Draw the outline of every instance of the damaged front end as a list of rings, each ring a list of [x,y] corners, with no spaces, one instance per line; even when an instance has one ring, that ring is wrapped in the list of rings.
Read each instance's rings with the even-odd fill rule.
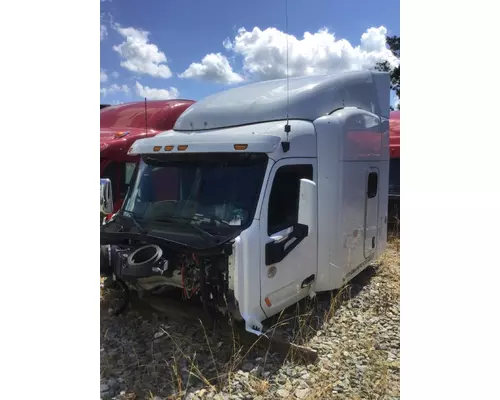
[[[265,153],[237,153],[147,154],[141,156],[141,161],[132,178],[128,193],[120,210],[101,227],[101,275],[110,277],[109,281],[144,294],[177,293],[188,302],[199,302],[213,319],[222,314],[230,314],[234,320],[241,320],[240,307],[236,300],[239,290],[232,281],[236,275],[230,271],[230,258],[234,251],[235,239],[252,225],[269,160]],[[109,182],[101,179],[101,210],[111,213],[112,195]]]
[[[232,243],[230,242],[202,251],[196,249],[182,248],[165,240],[149,238],[123,240],[122,243],[101,245],[101,265],[100,270],[101,276],[108,278],[108,285],[117,286],[126,292],[131,289],[135,291],[142,297],[146,294],[151,295],[160,295],[166,292],[176,293],[183,299],[200,304],[212,320],[217,320],[219,316],[230,314],[235,320],[241,320],[234,297],[234,292],[230,289],[229,260],[232,253]],[[112,313],[119,313],[126,308],[130,297],[127,292],[122,303]]]

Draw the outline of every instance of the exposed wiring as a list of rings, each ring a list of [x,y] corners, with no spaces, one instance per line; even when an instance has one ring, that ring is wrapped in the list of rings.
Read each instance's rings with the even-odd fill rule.
[[[195,295],[199,288],[199,286],[193,286],[189,291],[186,285],[185,274],[185,268],[187,267],[187,263],[185,259],[182,261],[180,271],[181,269],[181,283],[183,292],[186,299],[189,299]],[[195,255],[193,253],[192,257],[194,262],[198,265],[198,261]]]

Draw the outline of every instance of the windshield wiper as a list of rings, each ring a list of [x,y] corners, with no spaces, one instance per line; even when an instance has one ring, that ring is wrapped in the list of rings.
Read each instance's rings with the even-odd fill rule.
[[[162,219],[155,218],[156,221],[163,222],[169,222],[173,221],[178,220],[186,221],[188,225],[194,229],[198,232],[209,238],[213,239],[213,235],[190,222],[194,221],[190,219],[185,217],[175,216],[170,216],[172,217],[160,218]]]
[[[142,226],[137,220],[134,213],[132,211],[126,210],[124,210],[122,211],[128,213],[129,217],[132,221],[139,231],[141,233],[147,233],[145,229]]]
[[[222,225],[228,226],[232,226],[230,224],[219,218],[214,216],[206,217],[206,218],[210,218],[210,222],[213,223],[213,222],[217,222]]]

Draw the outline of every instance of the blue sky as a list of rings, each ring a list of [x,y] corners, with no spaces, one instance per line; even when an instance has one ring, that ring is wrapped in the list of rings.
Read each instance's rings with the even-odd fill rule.
[[[114,103],[141,99],[145,96],[151,99],[174,97],[198,100],[212,93],[247,82],[284,76],[286,63],[285,14],[285,0],[255,0],[251,1],[195,0],[170,1],[164,0],[101,0],[101,103]],[[398,63],[382,45],[384,35],[400,35],[400,6],[398,0],[353,0],[344,2],[321,0],[288,0],[289,23],[288,36],[290,75],[297,75],[326,73],[344,69],[366,68],[381,60]],[[311,33],[304,39],[304,32]]]

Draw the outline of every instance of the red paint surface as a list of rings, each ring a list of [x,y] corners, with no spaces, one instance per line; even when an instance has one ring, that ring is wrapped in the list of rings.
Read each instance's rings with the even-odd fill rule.
[[[390,112],[389,132],[390,138],[390,154],[391,158],[400,158],[400,110]]]
[[[346,152],[349,154],[357,154],[362,157],[378,156],[381,152],[381,136],[369,131],[356,131],[355,130],[348,132],[347,139]],[[400,158],[400,110],[390,112],[389,127],[389,138],[390,158]]]
[[[366,131],[349,131],[347,134],[347,142],[345,150],[347,154],[356,154],[357,157],[364,158],[376,157],[380,156],[382,149],[382,134],[378,132]]]
[[[146,115],[144,102],[133,102],[104,108],[100,112],[100,128],[101,132],[100,143],[101,159],[120,160],[133,160],[138,158],[127,156],[127,152],[131,145],[137,140],[142,138],[151,137],[161,132],[172,129],[177,119],[194,101],[188,100],[159,100],[147,102],[147,129],[146,126]],[[122,138],[115,138],[115,135],[120,132],[130,132]]]

